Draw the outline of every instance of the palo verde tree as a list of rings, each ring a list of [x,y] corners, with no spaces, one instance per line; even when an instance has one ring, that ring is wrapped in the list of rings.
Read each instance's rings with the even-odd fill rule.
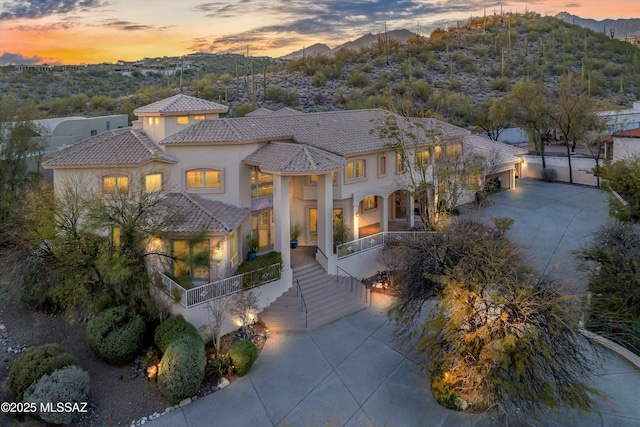
[[[612,216],[621,221],[626,222],[640,223],[640,156],[637,155],[632,157],[613,162],[606,160],[600,171],[601,178],[605,179],[603,186],[612,192],[609,196],[609,211]]]
[[[473,126],[478,129],[490,139],[494,141],[498,141],[500,134],[509,127],[512,118],[510,108],[506,98],[501,98],[497,99],[491,99],[475,110],[477,111],[473,122]]]
[[[587,410],[593,403],[594,391],[584,380],[594,367],[594,358],[585,339],[578,333],[579,307],[574,298],[562,294],[557,283],[536,273],[521,257],[516,246],[504,237],[504,229],[497,230],[466,220],[458,220],[440,232],[427,233],[417,238],[394,244],[404,260],[403,277],[393,282],[399,298],[390,309],[390,315],[395,321],[401,338],[416,337],[424,356],[423,367],[431,373],[433,392],[438,401],[446,407],[474,412],[493,411],[499,424],[532,422],[546,409],[567,406]],[[437,301],[427,301],[437,295]]]
[[[569,178],[571,184],[573,180],[571,161],[571,155],[574,151],[578,142],[583,143],[592,128],[596,126],[596,112],[594,108],[595,104],[584,89],[580,79],[570,74],[562,77],[561,76],[557,97],[552,104],[549,113],[551,122],[565,143],[567,153],[569,170]]]
[[[168,191],[147,191],[142,176],[133,175],[131,182],[118,182],[117,190],[110,194],[92,192],[94,182],[87,182],[87,178],[69,177],[54,191],[44,184],[40,189],[29,192],[24,203],[22,227],[16,230],[16,244],[5,261],[14,265],[14,281],[20,289],[22,300],[34,309],[55,310],[79,310],[90,313],[114,306],[126,305],[143,314],[152,314],[155,309],[149,293],[151,283],[145,261],[154,255],[171,260],[170,252],[150,244],[155,238],[161,237],[181,220],[179,212],[171,208],[171,197]]]
[[[511,112],[513,121],[526,132],[533,147],[536,154],[541,156],[543,168],[546,168],[545,155],[545,143],[549,141],[551,137],[551,124],[549,116],[547,112],[548,96],[544,84],[539,81],[527,79],[521,79],[514,87],[511,94],[508,98],[509,110]]]
[[[449,142],[443,136],[443,131],[436,120],[428,118],[405,117],[390,111],[385,111],[384,115],[371,131],[388,142],[387,147],[397,155],[397,169],[402,172],[402,176],[408,189],[418,204],[420,216],[425,229],[435,228],[458,203],[466,190],[479,191],[479,184],[483,179],[483,158],[464,153],[461,141]],[[475,176],[481,178],[474,181],[468,178]]]
[[[20,102],[11,96],[0,96],[0,221],[2,225],[0,232],[0,244],[5,241],[7,228],[13,227],[13,210],[35,174],[30,172],[28,168],[36,169],[46,144],[46,131],[34,121],[38,115],[34,104],[30,102]]]

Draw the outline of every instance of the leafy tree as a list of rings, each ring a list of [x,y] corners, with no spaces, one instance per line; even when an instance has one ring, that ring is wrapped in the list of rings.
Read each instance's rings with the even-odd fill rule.
[[[476,110],[476,116],[474,120],[473,125],[487,135],[491,140],[498,141],[500,135],[505,129],[509,127],[511,120],[511,112],[506,98],[499,99],[492,99],[488,101]]]
[[[615,223],[602,228],[595,233],[591,241],[583,246],[577,253],[582,268],[589,272],[589,286],[590,298],[587,307],[586,327],[624,346],[640,355],[640,226],[636,224]]]
[[[609,210],[611,215],[621,221],[638,223],[640,220],[640,156],[637,155],[630,158],[621,160],[614,162],[607,160],[601,169],[601,177],[605,180],[603,186],[613,192],[609,197]]]
[[[405,339],[416,335],[425,357],[422,365],[431,372],[434,395],[444,406],[476,412],[494,411],[500,424],[511,422],[526,423],[542,414],[545,409],[566,406],[587,410],[594,402],[595,392],[584,380],[594,367],[593,353],[588,351],[585,340],[577,331],[579,308],[572,298],[562,294],[558,285],[547,277],[538,275],[521,257],[516,246],[504,238],[504,233],[470,221],[457,221],[440,232],[427,233],[418,238],[400,242],[398,252],[412,271],[402,271],[403,277],[393,283],[399,297],[389,311],[396,323],[400,337]],[[434,307],[424,316],[429,299],[435,296],[440,297]]]
[[[596,117],[596,112],[594,109],[594,102],[584,91],[580,80],[570,75],[562,78],[558,87],[558,94],[557,99],[553,102],[549,112],[551,121],[557,132],[559,132],[566,146],[569,169],[569,181],[573,184],[573,179],[571,163],[571,155],[575,150],[578,141],[583,141],[586,137],[590,130],[595,125]]]
[[[551,127],[550,119],[547,113],[548,98],[545,86],[540,82],[527,79],[521,79],[514,87],[512,93],[509,98],[509,109],[512,113],[512,119],[517,124],[527,133],[537,155],[541,156],[543,168],[546,168],[545,155],[545,144],[551,137],[550,131]]]

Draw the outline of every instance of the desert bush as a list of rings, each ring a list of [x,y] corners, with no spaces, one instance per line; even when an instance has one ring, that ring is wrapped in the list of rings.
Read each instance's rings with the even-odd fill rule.
[[[77,366],[71,365],[55,371],[50,375],[45,375],[37,381],[32,384],[24,393],[24,401],[31,403],[35,403],[39,410],[43,404],[50,403],[54,405],[54,411],[50,412],[38,412],[38,415],[43,421],[54,424],[69,424],[82,413],[75,410],[56,411],[56,405],[63,403],[66,409],[68,404],[75,404],[86,403],[88,399],[90,386],[90,378],[88,373]]]
[[[365,73],[361,71],[355,70],[347,77],[347,85],[355,87],[366,87],[369,83],[369,76]]]
[[[195,327],[190,323],[186,321],[182,315],[176,315],[168,318],[156,328],[154,336],[154,341],[163,354],[171,342],[185,334],[199,336],[199,335]]]
[[[496,79],[492,82],[491,87],[494,91],[495,90],[502,92],[507,92],[509,91],[511,87],[511,83],[508,77],[501,77]]]
[[[9,371],[8,383],[11,395],[13,401],[18,402],[23,400],[25,390],[32,384],[45,375],[50,374],[57,370],[70,365],[74,365],[77,362],[73,356],[65,352],[62,346],[58,344],[43,344],[45,345],[31,348],[20,355]]]
[[[257,357],[257,347],[253,342],[246,340],[241,340],[232,344],[229,351],[229,355],[235,371],[239,376],[244,376],[249,370]]]
[[[146,326],[141,316],[131,312],[128,307],[120,306],[105,310],[90,320],[87,325],[86,334],[87,344],[101,360],[111,364],[120,365],[130,361],[141,349],[144,343],[144,337]]]
[[[542,171],[542,179],[547,182],[553,182],[557,180],[558,175],[556,170],[551,168],[544,168]]]
[[[315,87],[321,87],[325,86],[326,82],[326,75],[321,71],[317,71],[314,75],[312,80]]]
[[[228,374],[231,363],[228,357],[221,355],[212,355],[206,359],[207,361],[205,369],[205,378],[210,382],[214,382]]]
[[[159,365],[158,380],[158,387],[162,394],[168,399],[173,402],[178,402],[183,399],[192,396],[196,394],[204,378],[206,359],[205,345],[201,337],[197,335],[186,333],[172,341],[166,349]]]

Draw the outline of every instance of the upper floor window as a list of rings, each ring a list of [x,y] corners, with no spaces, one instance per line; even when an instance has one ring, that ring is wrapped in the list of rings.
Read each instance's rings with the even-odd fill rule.
[[[119,246],[121,242],[121,227],[117,226],[113,226],[111,232],[111,236],[112,244],[115,246]]]
[[[181,116],[177,117],[177,124],[182,125],[190,124],[189,123],[189,117],[187,116]]]
[[[153,125],[153,117],[148,117],[148,123],[149,125]]]
[[[145,192],[149,193],[153,192],[157,192],[162,190],[162,173],[153,173],[145,175]]]
[[[452,158],[460,156],[462,153],[462,144],[452,144],[446,146],[446,153],[448,158]]]
[[[346,170],[346,179],[349,180],[357,179],[365,177],[365,160],[357,160],[347,163]]]
[[[310,175],[309,178],[310,183],[314,184],[317,183],[318,179],[318,175]],[[337,174],[334,170],[331,175],[332,179],[332,182],[335,183],[337,179]]]
[[[263,173],[259,171],[258,167],[253,167],[251,171],[251,197],[255,198],[273,195],[273,176],[270,174]]]
[[[110,121],[107,120],[106,123],[106,129],[107,131],[110,130]]]
[[[148,117],[148,124],[151,125],[158,125],[159,123],[159,118],[157,117]]]
[[[187,189],[207,189],[218,190],[222,188],[222,173],[220,170],[210,169],[202,169],[196,170],[187,171]]]
[[[427,149],[423,149],[416,152],[416,154],[415,163],[417,168],[421,169],[425,168],[429,166],[429,161],[431,154],[429,150]]]
[[[400,174],[405,172],[405,157],[404,153],[397,153],[396,156],[396,173]]]
[[[200,121],[205,120],[206,116],[204,115],[195,115],[194,118],[195,121]]]
[[[382,154],[383,155],[378,156],[378,176],[382,176],[386,175],[386,155]]]
[[[91,130],[90,133],[91,136],[93,136],[97,135],[97,130]]]
[[[108,176],[103,178],[103,188],[104,194],[127,194],[129,186],[129,178],[126,176]]]

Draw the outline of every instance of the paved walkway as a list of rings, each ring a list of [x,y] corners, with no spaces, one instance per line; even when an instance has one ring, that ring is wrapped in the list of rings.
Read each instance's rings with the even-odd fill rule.
[[[438,405],[431,395],[428,378],[418,371],[416,350],[411,346],[401,348],[393,340],[393,330],[384,311],[391,299],[374,293],[371,307],[328,325],[306,333],[275,333],[268,339],[260,356],[247,376],[234,382],[228,387],[146,424],[155,427],[195,427],[218,426],[224,427],[311,426],[422,426],[484,426],[489,424],[489,417],[463,414],[448,410]],[[525,247],[544,250],[544,254],[532,258],[533,262],[549,270],[558,264],[566,270],[570,252],[598,224],[606,221],[606,198],[597,190],[587,188],[525,180],[520,180],[518,190],[498,193],[492,197],[497,203],[479,215],[485,219],[494,216],[511,216],[516,220],[511,237],[519,237]],[[582,414],[573,410],[556,411],[547,415],[541,425],[550,426],[640,426],[640,371],[624,360],[606,351],[602,369],[590,380],[593,385],[608,395],[608,400],[599,403],[590,413]]]

